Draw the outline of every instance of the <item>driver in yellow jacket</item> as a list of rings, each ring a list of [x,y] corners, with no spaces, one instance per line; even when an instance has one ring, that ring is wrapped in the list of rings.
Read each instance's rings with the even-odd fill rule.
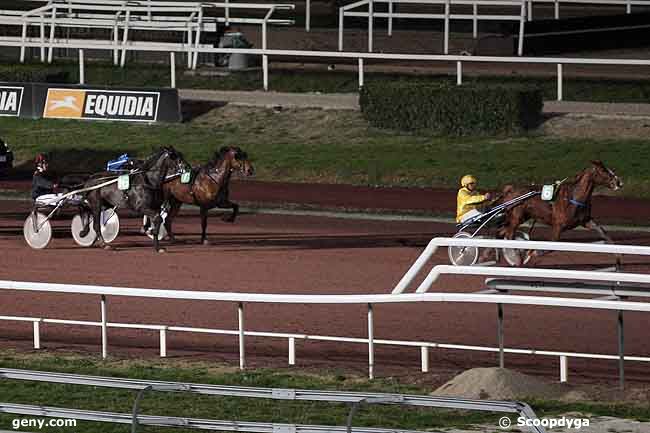
[[[464,215],[477,208],[486,201],[490,200],[492,198],[490,193],[481,194],[476,190],[477,184],[477,179],[471,175],[464,175],[461,180],[461,187],[458,192],[457,197],[457,209],[456,222],[459,223],[462,221]]]

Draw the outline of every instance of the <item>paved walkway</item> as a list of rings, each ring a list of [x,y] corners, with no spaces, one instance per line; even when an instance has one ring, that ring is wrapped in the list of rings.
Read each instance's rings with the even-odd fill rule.
[[[226,102],[238,105],[264,107],[313,108],[349,110],[359,110],[358,97],[357,93],[338,93],[332,94],[310,93],[294,93],[251,91],[228,91],[180,89],[179,93],[182,99],[191,100]],[[573,102],[569,101],[545,101],[543,112],[548,113],[565,113],[612,116],[639,116],[650,117],[650,104]]]

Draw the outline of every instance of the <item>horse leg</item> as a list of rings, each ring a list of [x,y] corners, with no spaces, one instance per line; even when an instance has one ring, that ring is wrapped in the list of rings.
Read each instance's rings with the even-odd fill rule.
[[[202,229],[201,237],[201,241],[203,245],[209,245],[209,242],[206,235],[207,223],[208,209],[203,207],[200,208],[201,226],[201,231]]]
[[[158,237],[159,230],[162,223],[162,218],[159,213],[156,213],[151,215],[147,215],[152,222],[152,228],[153,242],[154,250],[159,253],[163,253],[167,251],[160,247]]]
[[[607,234],[603,227],[598,224],[592,219],[583,225],[588,229],[593,230],[597,232],[601,239],[608,243],[614,243],[613,239]],[[621,267],[621,255],[617,253],[616,258],[616,270],[619,271]]]
[[[172,232],[172,223],[175,218],[179,212],[182,204],[181,202],[176,200],[170,199],[170,208],[167,215],[165,222],[165,226],[167,233],[170,242],[175,242],[175,237]]]
[[[105,242],[102,235],[101,230],[101,221],[102,205],[101,201],[93,203],[92,207],[93,219],[93,228],[97,234],[97,238],[98,246],[108,250],[113,248]]]
[[[611,237],[609,237],[603,228],[592,219],[590,220],[584,224],[585,227],[589,229],[597,232],[601,239],[608,243],[614,243],[614,242]]]
[[[217,205],[221,208],[232,208],[232,213],[229,215],[222,218],[223,221],[226,222],[234,223],[237,216],[239,212],[239,205],[233,202],[227,201],[224,202]]]

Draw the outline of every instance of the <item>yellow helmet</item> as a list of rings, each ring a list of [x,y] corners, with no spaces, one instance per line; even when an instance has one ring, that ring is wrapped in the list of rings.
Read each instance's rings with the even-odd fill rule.
[[[466,175],[462,177],[461,181],[461,185],[462,187],[466,187],[471,183],[477,183],[477,179],[472,175]]]

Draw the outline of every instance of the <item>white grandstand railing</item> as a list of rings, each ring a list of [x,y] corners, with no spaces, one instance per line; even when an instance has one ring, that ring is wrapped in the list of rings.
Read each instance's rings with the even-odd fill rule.
[[[58,324],[100,327],[102,336],[102,356],[107,357],[108,328],[125,328],[158,331],[160,336],[160,356],[167,356],[167,332],[187,332],[232,335],[238,337],[240,369],[245,367],[245,337],[267,337],[287,339],[289,346],[289,365],[295,364],[296,352],[296,340],[338,341],[368,345],[368,363],[369,377],[374,377],[374,345],[379,344],[421,348],[421,371],[428,372],[430,348],[492,352],[499,352],[501,366],[506,353],[559,357],[560,361],[560,380],[566,382],[568,374],[568,358],[619,360],[622,381],[623,377],[622,365],[625,360],[632,361],[650,362],[650,357],[624,355],[621,337],[618,356],[613,355],[528,349],[505,348],[503,344],[503,305],[551,306],[606,310],[619,312],[619,331],[622,338],[622,311],[650,312],[650,303],[607,299],[584,299],[478,293],[438,293],[351,295],[292,295],[210,292],[115,287],[7,281],[0,281],[0,290],[12,290],[57,293],[101,295],[101,321],[82,321],[36,317],[0,316],[0,320],[33,322],[34,348],[41,348],[40,324]],[[373,304],[413,302],[451,302],[497,304],[499,313],[499,347],[474,346],[431,342],[378,339],[374,336]],[[367,304],[368,338],[315,335],[300,333],[265,332],[245,330],[244,303],[307,304]],[[108,321],[106,296],[117,296],[212,301],[234,302],[238,304],[238,329],[234,330],[147,324],[117,323]],[[457,267],[458,272],[467,275],[483,275],[490,271],[495,275],[501,275],[499,268]],[[625,274],[638,276],[638,282],[644,282],[647,276],[642,274]],[[445,274],[448,267],[441,266],[438,271]],[[557,275],[563,275],[561,271],[555,271]]]
[[[459,247],[497,248],[574,252],[625,255],[639,255],[650,256],[650,247],[633,245],[562,242],[509,240],[500,239],[456,238],[437,237],[432,239],[410,268],[404,275],[393,289],[392,294],[401,294],[410,285],[418,274],[440,247],[454,246]],[[650,275],[600,272],[593,272],[558,270],[522,268],[493,268],[486,270],[479,267],[472,271],[472,275],[484,275],[541,278],[555,278],[576,280],[639,283],[650,284]],[[467,274],[466,267],[459,267],[440,265],[434,267],[418,288],[417,293],[426,292],[441,273],[458,273]]]
[[[388,36],[392,35],[393,19],[398,18],[440,20],[444,20],[444,37],[443,50],[444,54],[448,54],[449,48],[450,20],[473,20],[473,37],[478,38],[478,20],[505,21],[519,21],[518,56],[523,55],[524,25],[526,18],[526,0],[362,0],[339,7],[338,51],[343,51],[344,20],[346,16],[353,17],[368,17],[368,53],[373,51],[374,18],[388,18]],[[438,14],[422,13],[393,13],[393,5],[398,3],[443,6],[443,12]],[[519,13],[510,15],[479,14],[478,6],[514,7],[519,9]],[[458,6],[469,6],[473,6],[473,14],[451,13],[451,7]],[[388,3],[388,12],[374,12],[374,3]],[[367,7],[367,12],[351,11],[351,10],[363,6]]]
[[[216,32],[216,22],[260,24],[262,28],[264,46],[266,46],[267,24],[293,24],[293,20],[271,19],[272,14],[277,10],[295,9],[293,4],[264,4],[250,3],[232,4],[228,2],[151,2],[146,6],[141,6],[139,2],[118,2],[110,0],[87,1],[81,0],[69,0],[64,3],[56,2],[49,2],[45,5],[28,11],[0,10],[0,24],[20,26],[22,30],[21,41],[27,42],[28,27],[38,27],[40,31],[41,53],[41,61],[45,61],[45,49],[48,48],[47,62],[52,62],[56,27],[71,28],[100,28],[112,30],[112,40],[114,56],[114,63],[118,64],[118,50],[122,50],[121,67],[125,64],[125,45],[129,42],[129,30],[139,30],[176,31],[187,35],[187,44],[180,45],[181,50],[188,52],[188,67],[196,68],[198,55],[196,50],[200,45],[201,32]],[[262,10],[265,14],[264,18],[239,18],[230,16],[230,9]],[[204,13],[206,9],[224,8],[225,17],[206,17]],[[21,62],[25,61],[25,46],[21,46]],[[49,27],[49,39],[45,35],[45,27]],[[122,29],[122,40],[117,40]]]
[[[632,6],[650,7],[650,3],[646,0],[525,0],[528,4],[528,21],[533,21],[533,5],[536,3],[554,3],[554,18],[559,20],[560,16],[559,7],[560,9],[560,4],[587,4],[591,6],[595,5],[616,6],[626,6],[626,14],[632,14]]]

